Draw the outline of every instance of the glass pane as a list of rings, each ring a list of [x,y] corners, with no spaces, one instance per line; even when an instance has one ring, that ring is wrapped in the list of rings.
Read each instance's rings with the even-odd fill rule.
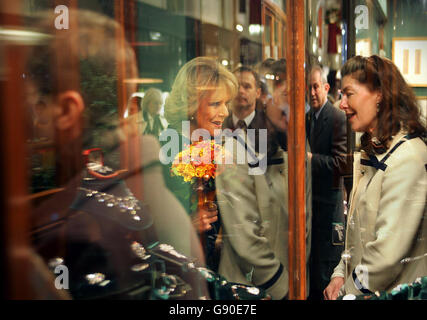
[[[372,91],[351,111],[345,106],[350,94],[344,85],[343,66],[353,55],[386,57],[393,61],[410,87],[393,77],[391,82],[396,85],[375,98],[387,99],[398,90],[406,89],[395,101],[405,96],[412,111],[399,112],[414,121],[401,117],[391,128],[413,128],[421,132],[415,105],[426,115],[425,29],[419,27],[424,21],[425,1],[305,1],[305,36],[298,35],[293,15],[285,11],[287,1],[110,0],[66,1],[61,6],[51,1],[23,0],[0,5],[0,83],[2,90],[3,119],[1,149],[24,137],[14,157],[25,160],[26,170],[9,169],[11,156],[5,153],[1,166],[6,192],[17,192],[17,185],[27,190],[18,199],[29,206],[28,218],[18,209],[5,210],[5,221],[17,221],[13,228],[28,235],[30,268],[34,298],[181,300],[274,300],[290,298],[307,286],[307,299],[321,300],[332,276],[338,279],[332,297],[378,291],[385,298],[397,284],[410,282],[427,273],[423,264],[425,226],[408,214],[404,220],[398,212],[404,211],[422,218],[425,202],[424,171],[417,162],[400,177],[387,178],[399,156],[389,158],[388,170],[373,176],[372,168],[365,169],[360,183],[352,165],[360,164],[361,148],[389,148],[385,136],[394,139],[399,133],[371,138],[381,114],[382,100],[372,104]],[[397,253],[389,267],[375,263],[390,254],[375,244],[378,236],[389,251]],[[425,159],[424,145],[416,138],[402,146],[415,142],[417,159]],[[413,186],[410,194],[391,188],[401,182]],[[356,193],[354,186],[364,182],[368,193]],[[307,266],[308,274],[295,269],[295,262]],[[416,167],[413,185],[405,180]],[[353,274],[363,287],[354,290]],[[372,111],[367,122],[361,109]],[[396,193],[383,199],[388,187]],[[357,278],[367,269],[369,278]],[[338,291],[344,277],[347,281],[342,291]],[[302,189],[306,199],[296,200]],[[286,43],[288,32],[296,38]],[[20,126],[12,120],[14,109]],[[15,199],[1,199],[13,206]],[[360,213],[360,219],[355,221],[353,213]],[[293,218],[301,219],[290,228]],[[297,68],[291,64],[306,62]]]
[[[427,60],[422,52],[427,33],[417,27],[423,20],[424,1],[329,1],[307,1],[307,48],[309,52],[307,76],[308,88],[307,96],[310,106],[307,119],[308,139],[313,154],[312,161],[313,195],[312,243],[310,257],[310,299],[324,299],[324,289],[327,298],[352,299],[391,299],[396,294],[411,299],[398,288],[392,291],[398,283],[414,287],[417,276],[409,274],[409,269],[420,268],[419,276],[425,275],[425,267],[413,260],[414,252],[425,247],[425,242],[415,234],[426,227],[421,217],[425,211],[425,190],[418,196],[412,187],[397,190],[397,186],[387,186],[387,181],[392,175],[398,176],[400,187],[405,181],[411,184],[425,179],[422,161],[411,162],[421,173],[412,183],[402,162],[398,164],[391,159],[406,159],[404,145],[420,142],[420,148],[413,152],[426,155],[425,145],[419,136],[425,135],[425,110],[419,109],[426,106],[423,100],[426,92],[420,83],[422,66]],[[328,173],[315,158],[316,153],[334,160],[333,171]],[[323,115],[329,105],[336,115],[328,130]],[[408,211],[418,213],[407,220],[398,208],[403,201]],[[310,72],[316,64],[320,67],[318,74],[324,75],[319,84]],[[319,89],[325,88],[327,102],[323,107]],[[414,233],[405,228],[403,220],[413,225]],[[398,114],[402,109],[406,115],[411,109],[411,120]],[[366,159],[377,160],[388,167],[374,165]],[[359,117],[366,116],[368,110],[372,110],[371,116],[363,122]],[[401,241],[393,241],[397,238],[411,243],[409,248]],[[403,92],[407,92],[412,98],[401,99]],[[394,192],[400,194],[392,200],[387,197]],[[322,130],[318,131],[319,118],[322,122]],[[327,139],[325,132],[334,128]],[[406,192],[415,194],[407,198]],[[324,140],[328,145],[322,145],[320,140]],[[313,138],[310,129],[316,133]],[[377,100],[368,100],[375,96]],[[405,137],[409,131],[413,134]]]
[[[277,44],[279,40],[279,30],[280,26],[279,25],[279,21],[276,19],[274,27],[274,43]]]
[[[266,15],[265,20],[264,30],[265,34],[265,44],[266,46],[270,46],[271,40],[271,23],[272,19],[270,15]]]
[[[347,172],[347,157],[350,134],[347,130],[347,123],[345,113],[338,108],[339,73],[345,53],[343,49],[344,40],[343,35],[346,28],[341,1],[333,1],[326,4],[320,1],[308,1],[308,12],[306,29],[309,55],[306,61],[307,93],[306,98],[307,104],[306,125],[307,139],[311,162],[312,208],[310,254],[308,267],[309,279],[309,300],[324,300],[323,291],[328,285],[334,269],[338,264],[344,249],[345,233],[347,193],[345,179],[351,179],[351,172]]]
[[[26,158],[30,185],[27,198],[31,205],[29,238],[32,252],[42,262],[35,274],[48,274],[41,287],[34,288],[37,296],[45,296],[45,286],[54,298],[91,299],[117,298],[167,300],[171,299],[258,300],[282,299],[288,295],[287,268],[288,219],[287,212],[287,148],[286,129],[288,112],[285,58],[277,48],[272,53],[276,58],[263,61],[263,38],[270,49],[272,35],[278,42],[278,29],[272,34],[271,26],[282,24],[272,16],[267,16],[267,25],[262,25],[263,1],[240,3],[239,11],[223,1],[112,1],[70,2],[58,7],[46,2],[22,1],[22,25],[1,33],[2,41],[12,39],[22,47],[24,71],[18,75],[25,98],[23,106],[28,122]],[[63,282],[56,282],[58,269],[64,272]],[[246,129],[236,127],[239,121],[246,124]],[[268,8],[276,12],[279,17],[282,9]]]

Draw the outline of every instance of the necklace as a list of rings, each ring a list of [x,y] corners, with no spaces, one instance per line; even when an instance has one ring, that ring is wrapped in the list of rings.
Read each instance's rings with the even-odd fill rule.
[[[97,202],[101,204],[105,204],[109,208],[114,208],[112,207],[118,208],[120,212],[130,214],[134,220],[141,221],[141,216],[137,215],[137,211],[141,210],[141,204],[139,200],[135,198],[133,194],[129,190],[129,195],[123,197],[119,197],[103,192],[82,187],[79,187],[79,190],[85,192],[86,197],[90,198],[94,197]]]

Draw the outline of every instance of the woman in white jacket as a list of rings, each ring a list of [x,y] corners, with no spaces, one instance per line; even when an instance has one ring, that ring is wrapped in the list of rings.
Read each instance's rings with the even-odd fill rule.
[[[413,282],[418,277],[427,275],[427,227],[426,212],[427,180],[426,165],[427,161],[426,132],[414,94],[395,65],[389,60],[376,56],[366,57],[357,56],[347,61],[342,70],[342,97],[340,108],[346,112],[347,118],[353,130],[357,132],[365,132],[361,138],[361,153],[355,153],[353,190],[350,199],[350,208],[347,220],[347,228],[345,248],[340,263],[335,269],[328,286],[324,291],[324,298],[332,300],[344,294],[369,294],[378,291],[390,291],[399,284]]]

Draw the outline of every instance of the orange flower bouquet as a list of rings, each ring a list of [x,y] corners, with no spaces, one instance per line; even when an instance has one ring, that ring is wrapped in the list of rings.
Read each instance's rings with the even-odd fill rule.
[[[193,190],[197,192],[197,203],[193,203],[199,208],[203,208],[207,210],[216,210],[217,207],[215,203],[215,178],[219,175],[218,164],[225,163],[225,159],[227,159],[227,155],[224,148],[213,140],[204,140],[202,141],[193,143],[176,156],[172,164],[171,171],[172,175],[181,176],[185,182],[188,182],[192,184]]]
[[[177,154],[172,164],[171,172],[175,175],[183,177],[184,181],[193,183],[199,181],[197,180],[202,179],[206,182],[211,181],[220,173],[217,171],[218,167],[218,163],[225,163],[226,154],[224,148],[213,140],[204,140],[202,141],[193,143],[186,149]]]

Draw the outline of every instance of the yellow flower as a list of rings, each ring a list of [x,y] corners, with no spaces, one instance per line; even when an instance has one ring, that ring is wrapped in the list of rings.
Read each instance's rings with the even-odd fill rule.
[[[204,166],[200,166],[196,168],[196,175],[198,178],[202,178],[205,174],[206,169],[205,168]]]
[[[217,144],[212,140],[210,141],[203,141],[194,143],[182,151],[177,154],[172,164],[171,173],[178,176],[182,176],[186,182],[191,181],[194,177],[201,178],[207,177],[211,178],[215,178],[217,174],[216,170],[217,166],[216,162],[220,159],[223,159],[225,154],[225,150],[222,146]]]

